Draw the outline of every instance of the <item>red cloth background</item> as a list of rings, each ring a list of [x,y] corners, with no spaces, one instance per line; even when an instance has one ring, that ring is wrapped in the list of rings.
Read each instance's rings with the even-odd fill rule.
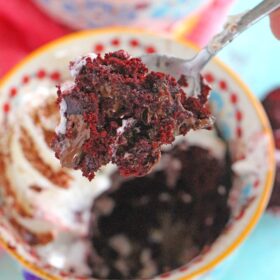
[[[31,0],[0,0],[0,77],[2,77],[7,71],[27,54],[41,45],[47,42],[57,38],[72,31],[72,30],[55,22],[52,19],[42,12],[39,9]]]

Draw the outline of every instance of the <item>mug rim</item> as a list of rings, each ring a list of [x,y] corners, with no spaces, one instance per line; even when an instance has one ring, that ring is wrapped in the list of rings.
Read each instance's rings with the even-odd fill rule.
[[[257,99],[249,88],[233,70],[220,60],[217,57],[212,60],[229,75],[238,85],[246,95],[255,110],[263,129],[263,132],[267,135],[269,140],[268,145],[268,169],[263,191],[260,198],[259,203],[255,212],[243,230],[232,243],[210,262],[190,273],[186,272],[186,275],[178,279],[180,280],[191,279],[200,276],[209,271],[218,265],[238,247],[246,238],[256,225],[265,209],[269,199],[272,189],[274,180],[275,172],[274,142],[270,125],[266,115],[258,99]],[[158,37],[165,37],[141,28],[117,27],[106,27],[92,30],[87,30],[75,32],[68,34],[41,46],[29,54],[7,72],[0,80],[0,91],[16,72],[20,70],[28,63],[43,53],[50,51],[61,44],[89,36],[114,32],[152,35]],[[0,245],[21,264],[26,268],[37,275],[43,277],[48,280],[62,280],[62,278],[52,275],[48,273],[34,264],[25,260],[22,256],[10,249],[3,238],[0,235]],[[199,49],[196,45],[188,41],[181,37],[173,38],[169,38],[182,45],[195,50]]]

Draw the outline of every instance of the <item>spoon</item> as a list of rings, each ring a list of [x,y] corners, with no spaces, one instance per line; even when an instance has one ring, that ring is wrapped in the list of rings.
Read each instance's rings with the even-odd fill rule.
[[[280,0],[264,0],[252,9],[244,13],[234,16],[230,16],[222,31],[214,36],[207,45],[203,48],[192,58],[187,60],[158,54],[149,54],[141,56],[142,61],[147,65],[148,69],[169,74],[178,79],[183,73],[188,79],[189,86],[188,95],[193,96],[198,96],[200,93],[200,72],[209,61],[224,47],[244,31],[264,17],[280,7]]]

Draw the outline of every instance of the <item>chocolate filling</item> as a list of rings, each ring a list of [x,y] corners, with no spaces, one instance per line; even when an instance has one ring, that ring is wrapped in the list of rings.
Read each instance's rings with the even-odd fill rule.
[[[231,180],[230,161],[228,156],[223,160],[215,159],[208,150],[196,146],[188,147],[183,143],[175,147],[171,152],[163,153],[162,160],[167,163],[162,170],[156,171],[147,176],[129,179],[121,183],[117,188],[109,190],[95,200],[92,211],[91,236],[93,252],[89,262],[93,272],[92,277],[106,279],[146,279],[179,267],[189,262],[207,246],[212,244],[221,233],[229,218],[230,212],[227,202],[229,191],[232,184]]]

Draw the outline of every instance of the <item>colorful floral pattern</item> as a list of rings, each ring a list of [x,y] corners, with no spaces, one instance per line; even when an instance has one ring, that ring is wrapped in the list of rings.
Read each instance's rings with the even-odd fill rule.
[[[137,26],[141,26],[141,22],[144,23],[148,20],[158,26],[166,27],[174,24],[174,23],[183,19],[190,14],[198,10],[202,3],[206,2],[208,0],[166,0],[162,1],[152,0],[135,0],[137,1],[125,0],[118,1],[112,0],[81,0],[71,1],[65,0],[61,1],[53,0],[35,0],[39,5],[57,19],[75,28],[93,28],[111,25],[123,25],[134,24]]]

